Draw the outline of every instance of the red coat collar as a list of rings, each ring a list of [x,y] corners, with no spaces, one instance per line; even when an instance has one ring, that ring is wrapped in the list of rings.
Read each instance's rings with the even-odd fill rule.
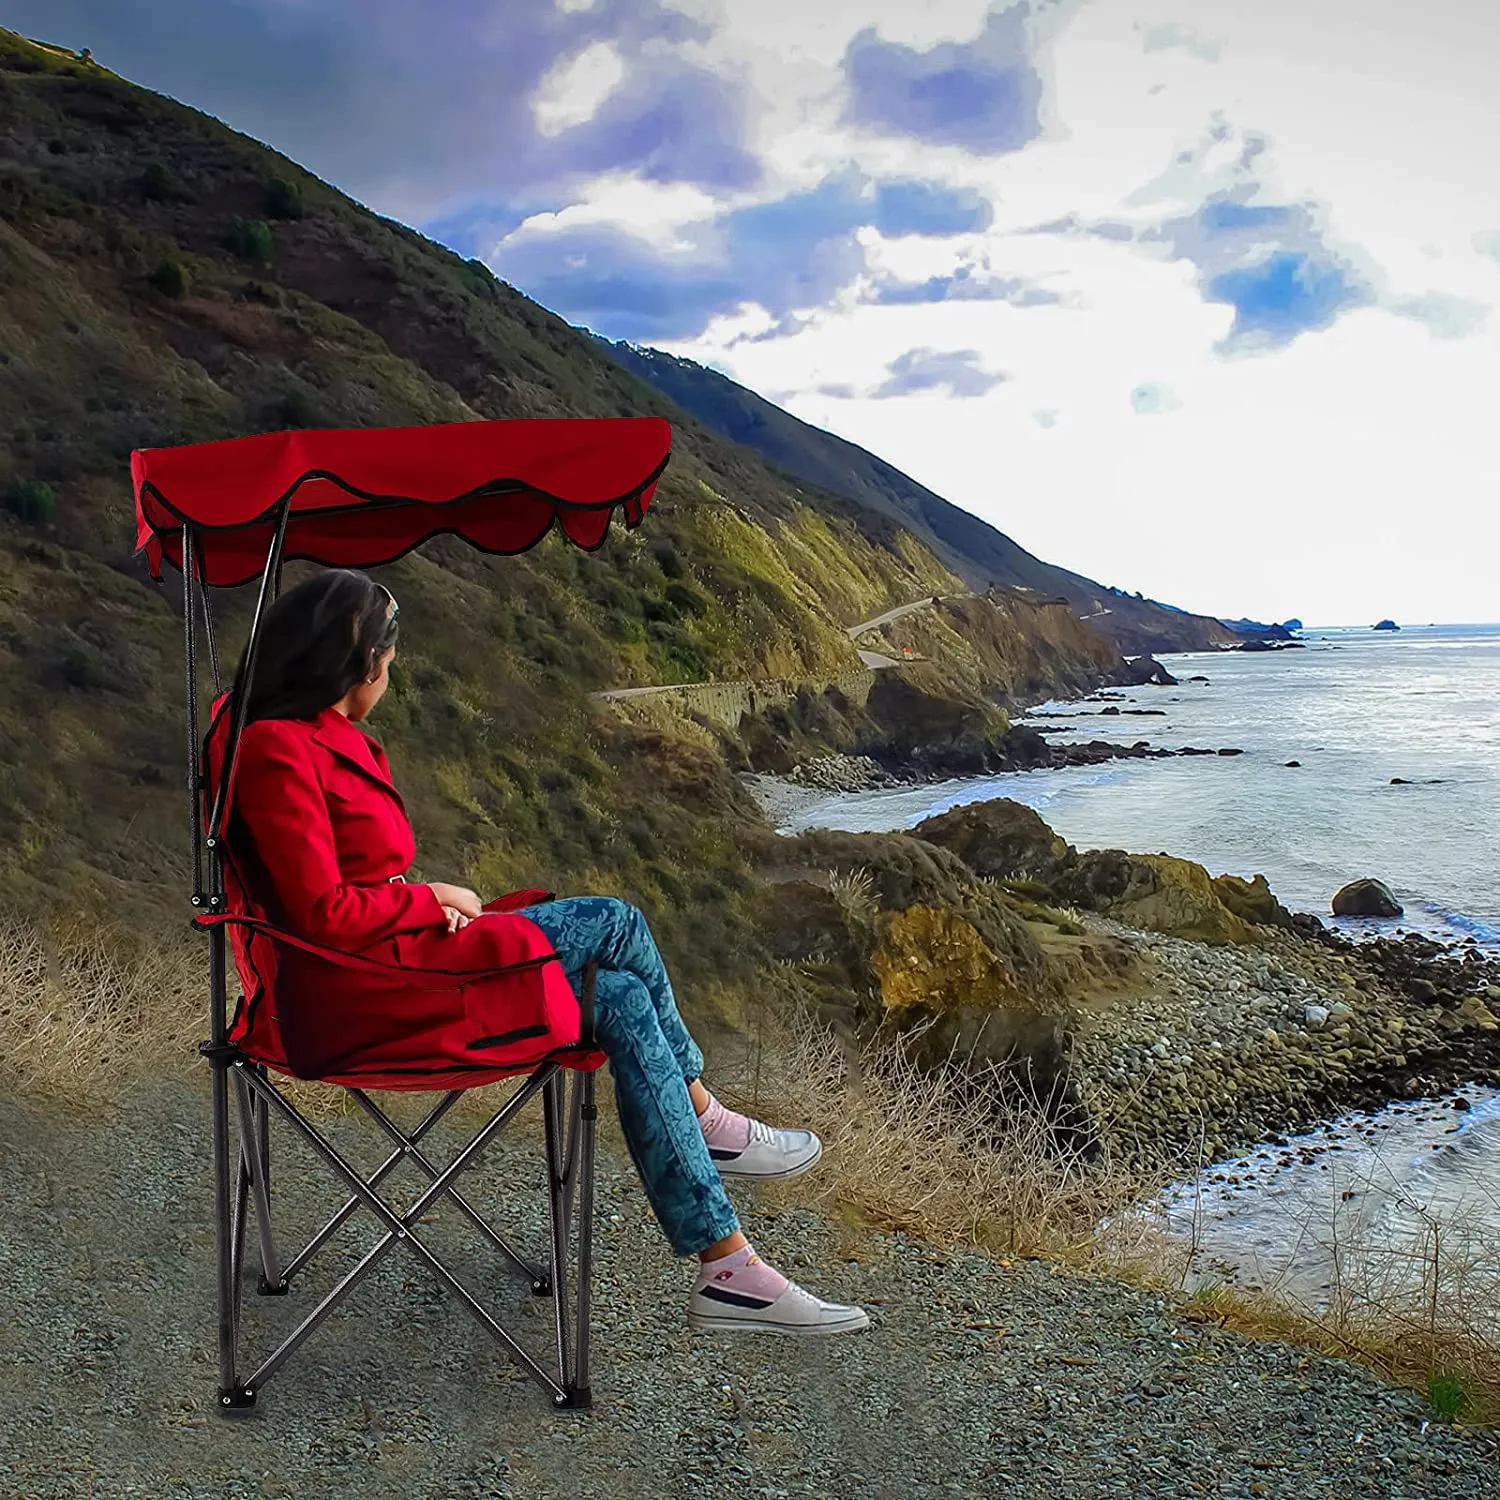
[[[361,772],[389,793],[404,807],[404,803],[389,776],[384,761],[383,751],[377,742],[336,709],[328,708],[312,721],[312,738],[336,755],[346,764]]]

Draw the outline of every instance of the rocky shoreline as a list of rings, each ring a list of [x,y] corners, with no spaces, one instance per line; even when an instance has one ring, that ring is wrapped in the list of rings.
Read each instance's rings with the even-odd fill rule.
[[[1032,809],[998,798],[929,819],[905,835],[812,834],[780,841],[844,872],[868,870],[885,893],[862,961],[898,1022],[947,1019],[948,1035],[990,1034],[986,1061],[1012,1056],[1041,1073],[1051,1098],[1068,1101],[1070,1135],[1106,1141],[1128,1158],[1167,1153],[1189,1164],[1217,1160],[1349,1110],[1438,1095],[1466,1084],[1500,1085],[1500,959],[1469,941],[1447,945],[1414,935],[1350,940],[1312,916],[1283,909],[1262,879],[1210,878],[1203,867],[1167,856],[1072,850]],[[872,766],[834,762],[797,780],[746,778],[774,825],[782,827],[833,792],[903,784]],[[848,933],[831,929],[805,934],[804,950],[849,951]],[[941,872],[907,875],[939,855]]]
[[[1441,1095],[1464,1085],[1500,1086],[1500,961],[1459,944],[1446,947],[1417,937],[1351,942],[1331,932],[1308,938],[1287,933],[1265,934],[1254,946],[1214,945],[1136,931],[1093,919],[1090,924],[1132,942],[1149,955],[1151,978],[1145,990],[1088,1019],[1075,1033],[1074,1076],[1091,1113],[1112,1137],[1133,1148],[1200,1148],[1203,1160],[1216,1160],[1348,1111]]]

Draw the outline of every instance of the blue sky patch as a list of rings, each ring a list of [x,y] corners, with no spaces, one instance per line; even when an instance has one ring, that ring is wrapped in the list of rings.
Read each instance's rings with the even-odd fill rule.
[[[856,35],[843,58],[849,94],[846,118],[852,123],[934,144],[958,146],[978,153],[995,154],[1018,150],[1039,135],[1042,82],[1029,55],[1024,6],[992,13],[979,37],[967,42],[944,42],[925,50],[884,41],[873,26]]]
[[[1303,333],[1329,327],[1343,311],[1369,301],[1368,291],[1330,257],[1318,257],[1308,252],[1283,250],[1274,252],[1257,264],[1224,272],[1207,282],[1203,291],[1209,300],[1227,303],[1235,309],[1235,321],[1227,342],[1232,346],[1253,343],[1282,346]]]

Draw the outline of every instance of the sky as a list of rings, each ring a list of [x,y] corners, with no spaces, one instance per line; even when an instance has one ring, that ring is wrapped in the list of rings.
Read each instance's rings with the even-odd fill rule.
[[[1046,558],[1110,584],[1220,616],[1344,623],[1500,620],[1500,87],[1500,6],[1489,0],[923,0],[302,0],[0,0],[0,24],[93,52],[104,65],[182,99],[275,146],[369,205],[475,257],[572,323],[700,361],[879,455]]]

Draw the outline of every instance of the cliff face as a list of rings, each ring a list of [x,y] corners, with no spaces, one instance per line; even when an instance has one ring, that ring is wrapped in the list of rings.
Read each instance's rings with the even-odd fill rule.
[[[737,832],[754,814],[713,746],[686,730],[622,722],[590,704],[589,692],[632,684],[757,679],[828,684],[861,669],[846,627],[918,598],[961,592],[962,582],[909,527],[829,493],[792,485],[755,455],[698,425],[575,330],[473,264],[361,208],[280,156],[187,108],[0,31],[0,431],[0,820],[0,880],[13,903],[84,899],[130,920],[179,914],[186,838],[178,591],[151,586],[135,560],[127,470],[130,450],[291,427],[389,425],[481,418],[666,414],[677,429],[674,457],[646,526],[589,557],[550,541],[522,559],[489,559],[440,538],[384,572],[410,623],[378,723],[408,795],[427,870],[491,889],[509,884],[620,890],[683,935],[684,960],[721,976],[744,971],[757,952],[743,904],[752,881]],[[1045,639],[994,646],[979,615],[945,624],[943,674],[974,699],[1006,681],[1074,677],[1079,664]],[[244,590],[227,598],[222,647],[232,660],[249,610]]]
[[[1240,636],[1219,621],[1123,593],[1036,558],[995,527],[946,500],[865,449],[804,422],[715,371],[659,351],[599,341],[622,366],[645,379],[709,427],[764,456],[772,464],[803,482],[842,496],[873,513],[892,518],[921,538],[946,565],[978,591],[995,585],[1027,591],[1041,599],[1060,598],[1097,633],[1126,655],[1207,649],[1236,642]]]

